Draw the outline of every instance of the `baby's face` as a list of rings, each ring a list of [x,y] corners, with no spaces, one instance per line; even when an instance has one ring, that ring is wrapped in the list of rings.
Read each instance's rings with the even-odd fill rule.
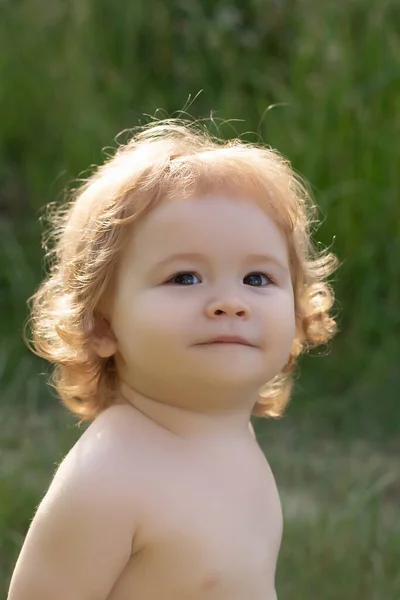
[[[288,359],[295,333],[294,302],[286,240],[274,222],[255,203],[220,197],[205,197],[162,204],[135,225],[134,233],[123,255],[117,275],[112,312],[110,316],[111,325],[117,341],[116,361],[120,378],[142,394],[165,403],[184,404],[191,397],[203,402],[215,402],[215,397],[230,389],[248,394],[256,391],[279,372]],[[238,336],[246,343],[209,343],[221,336]]]

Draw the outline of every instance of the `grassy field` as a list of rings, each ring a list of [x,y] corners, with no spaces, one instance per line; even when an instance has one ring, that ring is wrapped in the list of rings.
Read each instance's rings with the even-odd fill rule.
[[[257,422],[257,432],[276,474],[286,514],[286,525],[278,573],[279,599],[397,600],[400,596],[400,534],[395,512],[400,502],[398,463],[400,416],[398,405],[400,317],[400,155],[397,147],[400,136],[400,3],[396,0],[349,0],[341,3],[334,0],[215,0],[127,1],[2,0],[0,10],[0,390],[0,596],[5,588],[26,529],[56,465],[79,434],[45,389],[41,363],[27,354],[21,339],[26,302],[43,274],[38,217],[45,202],[61,199],[82,173],[102,160],[102,149],[114,146],[117,133],[147,120],[149,115],[171,116],[184,107],[195,117],[212,116],[222,135],[262,141],[279,149],[310,182],[323,222],[315,238],[336,251],[342,264],[333,282],[340,332],[331,347],[302,361],[300,378],[287,416],[280,422]]]

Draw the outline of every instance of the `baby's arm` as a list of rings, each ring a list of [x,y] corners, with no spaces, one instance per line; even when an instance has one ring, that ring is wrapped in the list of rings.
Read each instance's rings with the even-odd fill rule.
[[[12,578],[8,600],[86,600],[95,598],[99,600],[107,598],[114,584],[130,558],[135,527],[134,518],[135,508],[126,498],[126,488],[120,471],[115,464],[115,456],[112,452],[107,456],[95,446],[67,457],[58,470],[48,492],[40,505],[29,530]]]

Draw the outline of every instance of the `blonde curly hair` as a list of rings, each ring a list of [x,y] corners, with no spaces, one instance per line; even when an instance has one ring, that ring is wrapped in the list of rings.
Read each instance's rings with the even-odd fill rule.
[[[119,258],[135,223],[163,200],[179,196],[187,198],[201,194],[226,193],[249,198],[259,203],[281,228],[287,238],[295,303],[296,335],[288,362],[279,374],[261,389],[252,414],[259,416],[281,416],[289,398],[292,386],[292,375],[298,356],[308,349],[325,343],[335,334],[335,320],[329,314],[335,298],[327,279],[337,266],[336,256],[327,251],[317,252],[311,242],[311,230],[315,223],[315,206],[305,185],[282,156],[272,148],[237,140],[224,141],[211,135],[203,124],[178,118],[152,122],[137,129],[131,139],[123,145],[79,187],[68,203],[50,215],[52,248],[46,254],[49,264],[49,273],[30,299],[31,311],[27,324],[30,328],[32,339],[26,341],[33,352],[54,364],[53,384],[65,405],[83,420],[91,420],[115,401],[118,380],[114,358],[100,358],[93,349],[93,337],[99,317],[99,305],[110,292]]]

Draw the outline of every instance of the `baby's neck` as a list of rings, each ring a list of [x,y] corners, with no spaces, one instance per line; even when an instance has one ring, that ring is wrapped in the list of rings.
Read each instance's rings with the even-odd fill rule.
[[[161,402],[143,395],[125,384],[121,384],[118,404],[130,404],[147,417],[167,430],[182,438],[210,439],[212,437],[240,437],[249,435],[249,424],[251,413],[248,407],[238,410],[225,410],[209,412],[194,411],[190,409]]]

